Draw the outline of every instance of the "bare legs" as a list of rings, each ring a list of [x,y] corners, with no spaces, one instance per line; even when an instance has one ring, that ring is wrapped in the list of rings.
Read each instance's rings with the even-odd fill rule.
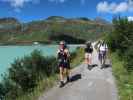
[[[63,81],[64,79],[64,74],[63,76],[64,70],[64,68],[62,67],[60,67],[60,81]]]
[[[67,78],[67,82],[71,81],[69,79],[70,70],[67,68],[60,67],[60,83],[61,81],[60,87],[63,87],[64,85],[64,78],[66,77]]]
[[[91,54],[87,54],[85,57],[85,63],[89,65],[93,64],[92,63],[92,56],[91,58],[92,55]]]

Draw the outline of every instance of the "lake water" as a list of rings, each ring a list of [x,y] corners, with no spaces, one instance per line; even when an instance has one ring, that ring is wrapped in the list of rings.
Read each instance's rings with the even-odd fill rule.
[[[56,54],[57,48],[58,50],[58,45],[44,45],[46,46],[42,45],[34,45],[30,46],[0,46],[0,75],[4,73],[5,72],[7,71],[11,64],[16,58],[20,58],[26,55],[28,55],[33,51],[36,49],[39,50],[41,50],[44,56],[55,56]],[[70,45],[68,46],[70,51],[71,52],[72,52],[79,46],[77,45]],[[0,80],[1,80],[1,76],[0,76]]]

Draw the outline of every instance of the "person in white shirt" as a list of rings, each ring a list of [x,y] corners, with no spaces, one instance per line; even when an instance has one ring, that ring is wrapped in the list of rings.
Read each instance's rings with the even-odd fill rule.
[[[100,62],[101,65],[104,65],[106,60],[106,56],[108,51],[108,47],[106,43],[104,42],[106,41],[100,41],[100,43],[98,45],[98,51],[99,55],[98,53],[98,58]]]

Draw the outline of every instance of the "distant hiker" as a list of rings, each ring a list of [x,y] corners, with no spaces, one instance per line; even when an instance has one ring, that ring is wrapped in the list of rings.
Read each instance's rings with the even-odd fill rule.
[[[107,52],[108,51],[108,47],[106,43],[104,42],[106,41],[101,41],[103,40],[99,41],[97,48],[98,48],[98,51],[99,55],[98,53],[98,58],[100,62],[101,65],[103,66],[105,64]]]
[[[91,42],[89,40],[87,43],[86,41],[85,54],[85,63],[89,65],[87,66],[90,67],[92,63],[92,57],[93,47]]]
[[[63,87],[64,85],[64,79],[66,75],[67,81],[68,83],[70,80],[69,76],[70,64],[69,60],[70,56],[69,49],[67,47],[66,43],[63,41],[61,41],[59,45],[59,48],[57,54],[58,60],[58,64],[60,72],[60,87]]]

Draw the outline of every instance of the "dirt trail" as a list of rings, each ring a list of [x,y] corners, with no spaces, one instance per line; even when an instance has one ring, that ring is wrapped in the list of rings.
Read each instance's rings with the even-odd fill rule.
[[[116,85],[115,86],[114,77],[112,75],[112,70],[110,66],[106,66],[106,68],[100,69],[100,63],[99,63],[96,50],[94,50],[93,55],[93,61],[92,61],[94,66],[93,67],[91,70],[88,70],[87,65],[83,64],[79,65],[79,66],[72,70],[72,82],[69,83],[64,86],[63,88],[58,88],[60,87],[56,86],[49,90],[48,92],[44,93],[45,94],[38,99],[41,100],[118,100]],[[106,64],[109,65],[110,63],[109,59],[108,61],[107,59]]]

